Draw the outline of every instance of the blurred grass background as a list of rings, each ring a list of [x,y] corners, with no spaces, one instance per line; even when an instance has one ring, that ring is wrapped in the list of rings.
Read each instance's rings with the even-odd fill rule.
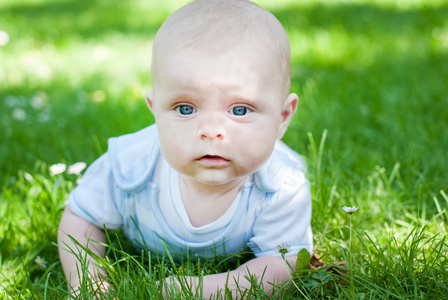
[[[286,143],[302,154],[309,163],[309,176],[313,190],[313,225],[317,238],[327,222],[332,226],[327,239],[348,239],[340,209],[344,205],[360,205],[359,217],[353,220],[355,227],[373,232],[378,243],[388,244],[390,240],[388,233],[396,225],[402,228],[405,236],[412,227],[424,220],[438,223],[426,229],[435,234],[447,232],[448,140],[448,0],[260,0],[255,2],[267,8],[282,22],[290,37],[292,52],[293,73],[292,88],[300,97],[299,109],[284,139]],[[90,163],[107,149],[107,138],[141,129],[154,121],[144,102],[144,92],[151,89],[149,70],[152,40],[158,28],[169,14],[188,1],[101,0],[95,1],[1,0],[0,6],[0,182],[3,187],[0,197],[0,240],[3,270],[14,274],[21,264],[12,257],[33,257],[42,251],[51,258],[59,276],[61,271],[54,245],[57,225],[65,198],[76,178],[52,178],[48,173],[48,166],[60,162],[71,164],[78,161]],[[340,251],[330,241],[325,246],[332,257],[340,258]],[[33,181],[28,180],[24,171],[33,175]]]
[[[307,131],[318,137],[328,128],[327,153],[344,170],[356,173],[363,179],[377,165],[390,168],[399,161],[404,176],[412,176],[415,184],[425,183],[432,191],[444,188],[447,182],[446,151],[448,145],[446,84],[448,76],[448,6],[447,1],[284,1],[257,1],[270,10],[282,21],[291,38],[293,69],[293,90],[298,92],[301,99],[299,111],[286,138],[287,142],[306,156]],[[144,92],[150,89],[150,57],[151,41],[158,27],[171,12],[188,1],[79,1],[5,0],[0,3],[0,29],[8,34],[10,42],[0,47],[0,138],[2,142],[0,148],[1,182],[7,183],[9,176],[15,176],[19,169],[31,170],[39,160],[48,163],[82,161],[90,162],[105,150],[107,137],[134,131],[153,122],[151,114],[146,109],[143,99]]]

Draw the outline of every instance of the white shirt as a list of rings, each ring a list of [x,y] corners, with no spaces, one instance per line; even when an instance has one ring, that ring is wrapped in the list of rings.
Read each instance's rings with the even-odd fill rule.
[[[195,227],[190,222],[180,194],[179,173],[167,163],[160,151],[156,126],[152,125],[138,132],[110,139],[108,151],[90,166],[84,176],[81,184],[70,194],[69,204],[74,213],[102,228],[104,223],[107,229],[123,229],[126,236],[136,244],[160,255],[168,250],[174,258],[181,259],[187,255],[197,255],[203,257],[235,253],[249,247],[256,256],[268,255],[279,256],[274,250],[275,246],[284,243],[290,243],[291,249],[287,255],[296,254],[302,247],[312,251],[311,212],[311,200],[309,184],[305,177],[303,160],[296,153],[280,142],[276,143],[273,153],[264,166],[249,178],[227,211],[215,221],[200,227]]]

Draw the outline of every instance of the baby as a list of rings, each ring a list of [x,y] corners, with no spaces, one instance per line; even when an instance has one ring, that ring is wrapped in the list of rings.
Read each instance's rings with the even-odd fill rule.
[[[89,240],[105,242],[104,224],[107,229],[122,229],[128,238],[138,246],[145,246],[150,252],[162,255],[167,251],[178,260],[189,255],[207,258],[217,254],[231,254],[250,248],[256,257],[231,272],[205,276],[201,283],[206,298],[226,286],[235,291],[237,280],[239,288],[250,287],[250,282],[243,277],[249,273],[258,276],[266,288],[273,287],[267,283],[288,281],[290,269],[275,248],[278,244],[287,243],[291,246],[286,257],[291,266],[295,266],[296,254],[301,248],[312,249],[310,186],[304,175],[304,164],[300,156],[280,141],[297,108],[298,96],[290,91],[290,53],[288,37],[280,23],[271,13],[251,2],[244,0],[198,0],[181,8],[171,15],[160,28],[154,41],[151,72],[153,92],[146,95],[146,102],[157,123],[138,132],[110,139],[108,151],[89,167],[80,185],[70,194],[69,203],[61,219],[58,240],[62,264],[67,279],[74,291],[80,284],[76,257],[68,248],[77,249],[68,235],[103,256],[105,248]],[[92,275],[100,277],[104,272],[92,261],[88,267]],[[192,277],[193,284],[199,284],[199,279]]]

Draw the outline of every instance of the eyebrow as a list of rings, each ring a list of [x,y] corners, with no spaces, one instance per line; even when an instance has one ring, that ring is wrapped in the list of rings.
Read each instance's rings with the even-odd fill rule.
[[[185,101],[190,101],[197,100],[198,97],[196,97],[190,93],[177,93],[172,95],[174,96],[169,98],[171,104],[172,103],[180,102]]]
[[[242,103],[248,104],[252,106],[259,106],[259,103],[256,101],[252,99],[244,97],[237,96],[232,98],[233,100],[233,102]]]

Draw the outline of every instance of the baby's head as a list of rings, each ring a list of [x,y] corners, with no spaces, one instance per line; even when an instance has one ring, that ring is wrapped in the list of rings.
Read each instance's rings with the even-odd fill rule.
[[[167,54],[188,49],[196,51],[201,54],[214,56],[227,51],[234,50],[250,52],[259,57],[259,64],[270,64],[270,75],[272,83],[283,87],[285,95],[290,91],[290,47],[288,38],[284,29],[278,20],[268,11],[254,3],[243,0],[198,0],[187,5],[174,12],[164,23],[159,30],[154,41],[151,72],[153,87],[156,92],[158,82],[161,80],[158,75],[159,68],[163,68],[163,59]]]
[[[187,5],[174,12],[159,29],[154,42],[151,73],[152,77],[153,93],[148,93],[146,100],[155,117],[158,127],[161,149],[168,162],[181,173],[200,182],[210,184],[223,184],[252,173],[259,169],[272,153],[276,140],[282,137],[297,106],[298,96],[290,93],[290,50],[287,35],[279,21],[269,12],[254,3],[243,0],[198,0]]]

